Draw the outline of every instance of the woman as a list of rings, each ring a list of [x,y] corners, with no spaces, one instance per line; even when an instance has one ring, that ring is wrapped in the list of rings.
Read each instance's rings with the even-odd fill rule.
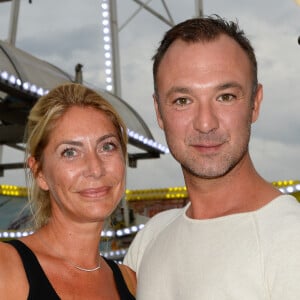
[[[0,243],[0,299],[106,299],[134,299],[127,287],[117,265],[113,261],[108,261],[99,255],[100,238],[104,223],[117,206],[125,190],[126,147],[127,139],[125,126],[113,107],[95,92],[78,84],[65,84],[54,89],[38,100],[30,112],[27,129],[27,164],[30,171],[32,182],[29,192],[29,198],[33,213],[33,219],[35,223],[35,230],[33,234],[12,243]],[[122,274],[131,274],[125,268]]]

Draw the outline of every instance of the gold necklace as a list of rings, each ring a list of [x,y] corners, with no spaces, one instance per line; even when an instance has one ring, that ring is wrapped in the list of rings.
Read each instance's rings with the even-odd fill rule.
[[[101,264],[100,255],[99,258],[98,266],[94,268],[89,269],[81,267],[78,265],[76,265],[70,262],[65,259],[66,261],[67,262],[72,266],[77,269],[81,271],[89,272],[93,272],[99,270],[101,268]]]
[[[39,237],[40,241],[50,249],[54,250],[55,254],[65,261],[71,266],[81,271],[88,272],[93,272],[98,270],[101,269],[101,256],[99,253],[99,257],[98,264],[95,268],[89,268],[91,269],[85,268],[84,268],[71,262],[57,252],[55,248],[51,247],[51,249],[48,244],[43,238],[43,237],[39,235]]]

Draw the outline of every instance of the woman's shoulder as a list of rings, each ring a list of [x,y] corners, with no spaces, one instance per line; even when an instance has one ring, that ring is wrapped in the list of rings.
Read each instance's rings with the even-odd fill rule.
[[[4,268],[12,266],[17,265],[20,263],[20,258],[17,252],[13,246],[9,244],[4,242],[0,242],[0,262],[1,266],[0,270],[0,274],[2,273]]]
[[[21,259],[16,250],[13,246],[9,244],[4,242],[0,242],[0,295],[6,299],[25,299],[27,294],[28,289],[28,285],[24,268]]]
[[[120,264],[119,267],[126,284],[131,294],[135,296],[136,294],[136,289],[137,281],[135,272],[127,266],[123,264]]]

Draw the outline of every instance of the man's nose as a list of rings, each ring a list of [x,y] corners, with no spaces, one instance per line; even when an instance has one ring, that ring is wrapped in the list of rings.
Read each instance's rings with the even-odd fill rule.
[[[194,129],[202,133],[208,133],[215,130],[219,127],[219,122],[218,115],[215,109],[213,104],[209,101],[204,101],[198,103],[194,110],[193,125]]]

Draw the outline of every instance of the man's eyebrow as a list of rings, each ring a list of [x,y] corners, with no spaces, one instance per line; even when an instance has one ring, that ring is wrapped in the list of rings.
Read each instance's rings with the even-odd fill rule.
[[[217,86],[217,90],[223,90],[229,88],[234,88],[243,89],[242,85],[237,82],[233,81],[234,82],[228,82],[221,84]]]
[[[189,94],[191,93],[191,89],[186,87],[176,86],[171,87],[167,92],[166,95],[167,97],[174,93],[178,93]]]
[[[167,91],[166,96],[167,97],[168,97],[174,93],[188,94],[192,94],[192,89],[188,87],[180,86],[173,86]],[[241,90],[243,89],[242,85],[239,83],[235,81],[230,81],[232,82],[228,82],[222,83],[216,86],[215,87],[216,90],[220,91],[224,90],[228,88],[237,88]]]

